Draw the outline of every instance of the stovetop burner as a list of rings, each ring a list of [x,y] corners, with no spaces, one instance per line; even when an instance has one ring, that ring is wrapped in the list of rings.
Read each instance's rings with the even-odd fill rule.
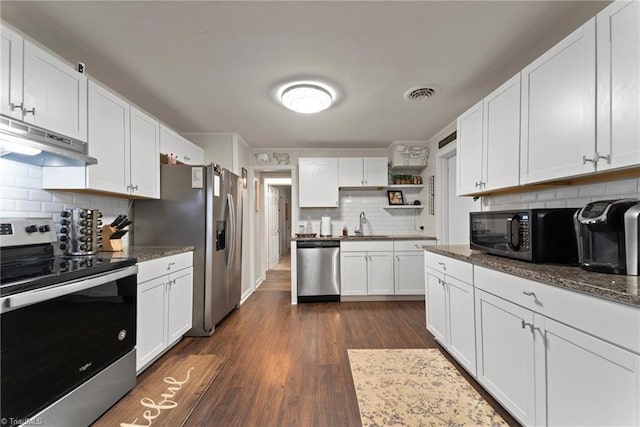
[[[53,219],[14,219],[12,220],[2,220],[2,253],[0,259],[0,297],[67,282],[78,279],[103,273],[136,264],[136,258],[127,258],[105,257],[99,255],[85,256],[54,256],[52,242],[56,241]],[[34,232],[32,227],[31,222],[42,224],[42,228],[36,226]]]

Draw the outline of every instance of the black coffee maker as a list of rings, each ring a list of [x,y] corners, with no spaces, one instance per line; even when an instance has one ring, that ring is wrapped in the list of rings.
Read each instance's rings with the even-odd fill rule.
[[[638,275],[639,260],[638,249],[639,244],[638,219],[640,215],[640,201],[635,199],[621,199],[617,200],[605,200],[593,202],[576,212],[574,219],[578,244],[578,251],[580,267],[589,271],[618,274]]]

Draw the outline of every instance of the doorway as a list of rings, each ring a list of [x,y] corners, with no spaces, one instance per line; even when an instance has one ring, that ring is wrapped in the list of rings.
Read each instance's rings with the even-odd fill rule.
[[[446,245],[469,245],[469,212],[482,210],[480,201],[468,196],[456,196],[457,176],[457,167],[456,146],[455,141],[440,149],[437,156],[437,179],[438,183],[437,198],[437,232],[440,243]]]

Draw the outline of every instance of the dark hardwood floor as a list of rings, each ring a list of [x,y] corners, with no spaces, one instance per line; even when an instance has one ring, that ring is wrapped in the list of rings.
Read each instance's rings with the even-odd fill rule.
[[[290,270],[281,266],[268,272],[267,279],[247,301],[224,320],[211,338],[186,338],[169,351],[169,355],[210,354],[228,355],[229,359],[214,382],[193,411],[186,426],[357,426],[361,424],[347,353],[348,348],[430,348],[439,346],[426,330],[424,301],[398,302],[308,303],[295,306],[290,305]],[[483,391],[474,385],[505,418],[511,424],[516,425],[512,418]],[[153,371],[152,367],[142,376]]]

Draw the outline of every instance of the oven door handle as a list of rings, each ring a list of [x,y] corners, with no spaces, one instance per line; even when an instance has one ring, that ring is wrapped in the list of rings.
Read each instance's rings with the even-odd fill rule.
[[[16,309],[52,299],[98,286],[120,279],[137,274],[138,270],[138,266],[134,265],[112,272],[89,278],[72,281],[61,284],[0,298],[0,313],[8,312]]]

